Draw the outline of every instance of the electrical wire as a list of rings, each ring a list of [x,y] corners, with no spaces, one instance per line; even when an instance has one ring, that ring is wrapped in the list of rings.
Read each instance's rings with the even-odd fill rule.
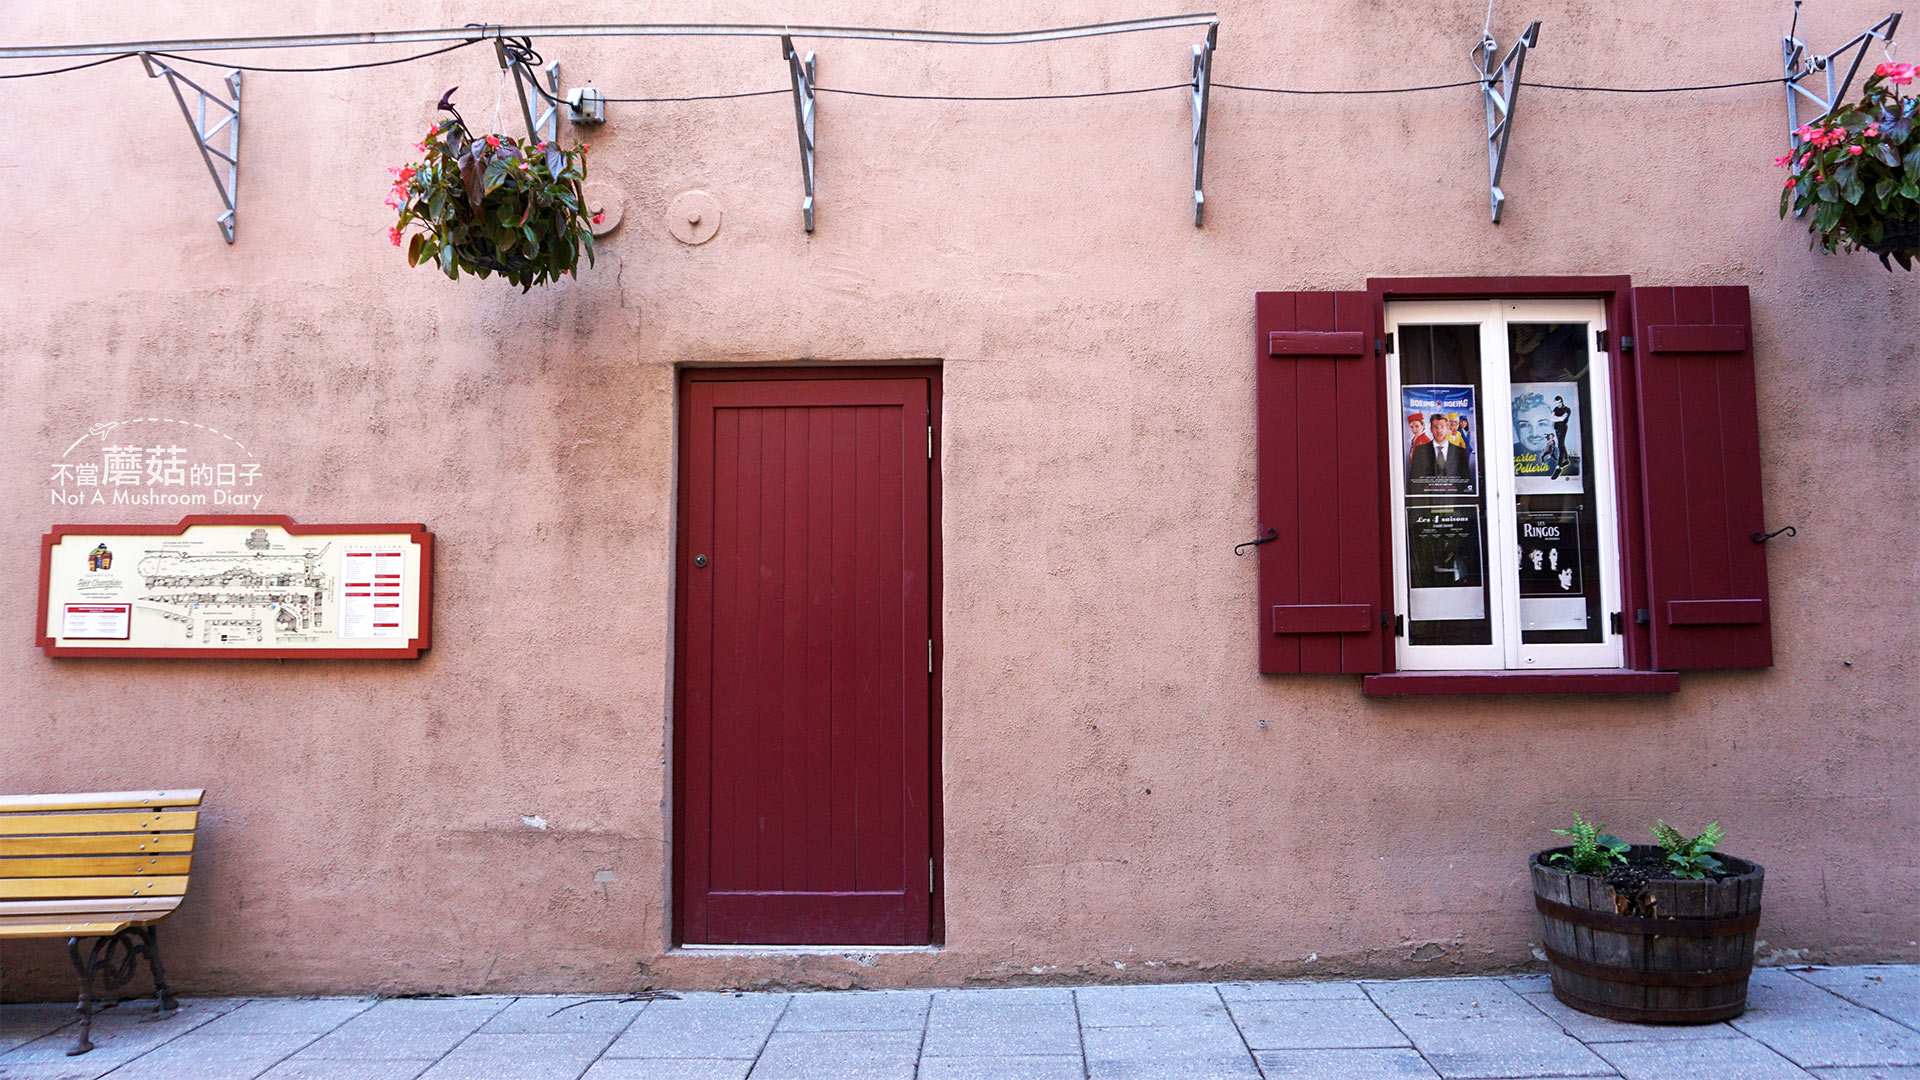
[[[1371,89],[1304,89],[1252,86],[1215,82],[1211,83],[1212,88],[1275,94],[1315,96],[1326,95],[1383,95],[1421,92],[1482,85],[1480,80],[1465,80],[1457,82],[1408,87]]]
[[[387,60],[329,66],[307,67],[279,67],[253,66],[210,61],[186,55],[160,52],[150,54],[159,57],[203,66],[254,72],[287,73],[317,73],[367,69],[403,64],[438,56],[477,44],[484,39],[476,38],[426,52]]]
[[[825,87],[815,87],[818,93],[839,94],[875,98],[907,100],[962,101],[1027,101],[1096,98],[1142,94],[1177,89],[1192,89],[1193,83],[1184,82],[1151,87],[1090,92],[1023,95],[926,95],[889,93]],[[783,89],[781,93],[790,92]]]
[[[1738,82],[1670,87],[1634,88],[1567,85],[1522,81],[1521,85],[1533,88],[1569,91],[1627,94],[1658,94],[1703,91],[1763,85],[1777,85],[1795,80],[1784,77],[1771,78]]]
[[[18,79],[61,74],[99,66],[135,57],[136,53],[123,53],[92,61],[61,68],[36,71],[0,74],[0,79]]]
[[[663,103],[737,99],[776,95],[786,95],[792,92],[787,86],[774,89],[750,92],[672,97],[608,97],[601,99],[607,102],[634,103]],[[540,90],[541,96],[547,98],[551,104],[559,102],[544,90]]]

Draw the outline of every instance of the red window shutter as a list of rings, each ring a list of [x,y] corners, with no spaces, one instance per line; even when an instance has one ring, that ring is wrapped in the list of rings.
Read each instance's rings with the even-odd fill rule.
[[[1759,431],[1748,291],[1744,286],[1632,289],[1648,579],[1648,593],[1653,667],[1665,670],[1769,667],[1772,663],[1768,585],[1764,546],[1752,541],[1751,534],[1765,529],[1760,472]]]
[[[1377,673],[1383,671],[1383,561],[1387,548],[1382,510],[1382,371],[1373,346],[1380,331],[1375,301],[1367,292],[1275,292],[1257,294],[1257,351],[1258,499],[1260,531],[1277,529],[1278,539],[1259,546],[1260,664],[1261,673]]]

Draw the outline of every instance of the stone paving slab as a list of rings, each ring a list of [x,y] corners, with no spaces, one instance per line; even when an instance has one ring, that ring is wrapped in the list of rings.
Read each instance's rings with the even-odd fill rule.
[[[1087,1027],[1156,1027],[1177,1026],[1208,1019],[1227,1022],[1226,1007],[1217,989],[1212,984],[1172,984],[1157,986],[1104,986],[1083,988],[1075,991],[1080,1025]]]
[[[478,1034],[601,1033],[616,1036],[627,1028],[645,1007],[646,1001],[622,1001],[617,998],[569,996],[530,996],[517,999],[489,1019],[478,1030]]]
[[[1082,1059],[1078,1054],[1069,1056],[922,1057],[917,1080],[1084,1080],[1085,1073]]]
[[[1438,1075],[1419,1053],[1409,1048],[1360,1048],[1356,1049],[1300,1049],[1259,1051],[1255,1056],[1266,1080],[1438,1080]]]
[[[261,1074],[260,1080],[414,1080],[434,1062],[430,1059],[387,1061],[299,1060],[289,1059]]]
[[[727,1059],[667,1059],[651,1058],[617,1059],[603,1058],[587,1071],[583,1080],[744,1080],[755,1063],[751,1060]]]
[[[904,1030],[918,1032],[925,1028],[932,996],[929,992],[857,992],[820,992],[796,994],[780,1024],[782,1031],[833,1031]]]
[[[1920,968],[1879,965],[1801,970],[1794,968],[1793,973],[1813,984],[1907,1026],[1920,1028]]]
[[[1456,1080],[1534,1080],[1587,1076],[1626,1080],[1920,1080],[1920,966],[1764,969],[1754,975],[1749,1013],[1728,1024],[1680,1027],[1625,1024],[1584,1015],[1557,1003],[1540,977],[787,993],[692,993],[648,1002],[573,996],[430,998],[188,999],[177,1014],[153,1022],[149,1005],[134,1001],[96,1016],[93,1053],[69,1059],[77,1017],[67,1003],[0,1006],[0,1080],[754,1080]]]
[[[1809,1073],[1766,1047],[1747,1038],[1694,1043],[1660,1042],[1622,1042],[1596,1046],[1594,1050],[1616,1068],[1625,1080],[1793,1080],[1810,1080]]]
[[[1378,1048],[1410,1046],[1409,1038],[1371,1001],[1363,997],[1356,999],[1305,999],[1289,1001],[1233,1002],[1230,1012],[1252,1050],[1285,1049]]]
[[[1831,993],[1785,969],[1756,970],[1750,985],[1748,1012],[1730,1022],[1737,1031],[1774,1049],[1803,1068],[1888,1065],[1920,1065],[1920,1032]]]
[[[1357,982],[1311,981],[1283,982],[1267,981],[1216,984],[1216,988],[1226,1002],[1244,1001],[1343,998],[1360,998],[1365,996]]]

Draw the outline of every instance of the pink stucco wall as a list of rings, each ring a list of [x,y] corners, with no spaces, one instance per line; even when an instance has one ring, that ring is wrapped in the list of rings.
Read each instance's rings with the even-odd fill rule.
[[[1481,106],[1472,89],[1377,99],[1214,94],[1204,230],[1189,222],[1187,102],[1181,93],[1016,105],[821,98],[818,232],[804,234],[790,100],[610,106],[611,123],[590,133],[594,176],[624,191],[626,219],[579,281],[531,293],[409,269],[385,240],[384,167],[404,161],[446,87],[483,124],[499,77],[487,47],[353,75],[247,75],[238,244],[219,240],[213,192],[166,90],[132,63],[9,85],[0,210],[9,273],[0,303],[0,689],[0,792],[206,786],[209,809],[191,897],[167,927],[170,970],[192,991],[547,990],[665,985],[858,984],[1489,970],[1525,964],[1537,935],[1523,863],[1575,809],[1635,833],[1654,818],[1728,825],[1728,848],[1768,867],[1764,956],[1920,960],[1916,701],[1914,389],[1920,279],[1817,253],[1773,214],[1785,110],[1772,87],[1661,98],[1526,93],[1507,176],[1507,221],[1487,223]],[[1686,675],[1680,693],[1660,698],[1364,700],[1354,678],[1257,676],[1253,560],[1230,553],[1254,528],[1252,296],[1257,289],[1360,288],[1367,276],[1619,273],[1643,284],[1747,283],[1753,290],[1769,522],[1800,530],[1769,548],[1777,662],[1771,671]],[[687,954],[670,950],[666,927],[675,367],[688,364],[940,362],[943,366],[945,948],[861,956]],[[231,432],[262,467],[262,510],[306,521],[423,520],[438,536],[435,648],[418,663],[49,661],[31,646],[39,535],[52,523],[102,517],[50,505],[47,466],[94,423],[172,417]],[[9,6],[4,38],[42,42],[567,19],[769,20],[1007,30],[1163,12],[1149,3],[931,3],[410,6],[366,0],[303,9],[162,1],[112,10],[34,0]],[[1224,2],[1216,79],[1270,85],[1400,85],[1461,79],[1484,11],[1476,3]],[[1638,85],[1764,77],[1776,71],[1786,4],[1547,1],[1495,13],[1504,40],[1528,17],[1546,23],[1527,73],[1540,80]],[[1065,91],[1181,82],[1192,33],[997,49],[815,42],[823,85],[909,92]],[[539,41],[565,79],[636,97],[784,86],[774,40]],[[0,944],[0,995],[65,993],[58,942]],[[691,188],[713,192],[726,215],[717,239],[689,248],[667,233],[667,203]],[[1808,7],[1815,45],[1851,36],[1885,9],[1849,0]],[[171,523],[179,508],[122,509],[113,520]],[[259,63],[338,62],[329,54],[252,56]]]

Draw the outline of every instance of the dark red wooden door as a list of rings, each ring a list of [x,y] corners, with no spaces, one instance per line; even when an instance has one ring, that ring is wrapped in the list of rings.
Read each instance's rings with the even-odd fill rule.
[[[683,942],[762,944],[912,944],[930,941],[931,569],[931,378],[726,378],[692,374],[686,382],[684,402],[676,748],[678,921]]]

